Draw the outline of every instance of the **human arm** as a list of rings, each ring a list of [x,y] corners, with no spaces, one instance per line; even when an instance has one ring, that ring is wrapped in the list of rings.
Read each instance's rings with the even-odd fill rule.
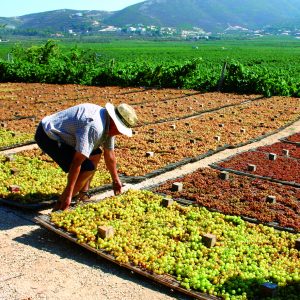
[[[59,199],[60,205],[59,209],[65,210],[69,207],[71,203],[72,197],[74,194],[74,189],[78,189],[78,187],[76,187],[77,180],[81,169],[81,165],[86,158],[83,154],[79,152],[75,152],[68,174],[67,183],[67,185]]]
[[[115,153],[113,149],[108,149],[104,148],[104,158],[106,166],[111,175],[113,184],[113,188],[115,195],[117,195],[121,193],[122,185],[122,183],[119,178],[117,171],[116,164],[116,160]]]

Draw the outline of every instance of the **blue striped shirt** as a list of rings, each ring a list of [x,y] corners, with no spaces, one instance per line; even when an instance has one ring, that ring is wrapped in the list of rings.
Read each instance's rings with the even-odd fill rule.
[[[84,104],[77,105],[43,118],[42,123],[45,132],[50,138],[59,142],[63,142],[75,148],[75,150],[83,154],[84,156],[89,157],[92,151],[102,146],[108,149],[114,149],[114,137],[108,136],[109,122],[109,117],[106,109],[95,104],[84,103]]]

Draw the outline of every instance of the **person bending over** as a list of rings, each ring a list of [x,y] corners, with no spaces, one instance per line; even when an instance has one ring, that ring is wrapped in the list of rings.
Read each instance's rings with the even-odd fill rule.
[[[122,184],[117,173],[115,152],[114,151],[115,136],[121,134],[130,137],[132,136],[132,128],[137,122],[137,116],[133,107],[127,104],[123,103],[115,107],[112,103],[107,103],[104,108],[95,104],[87,103],[83,103],[45,117],[44,117],[37,127],[35,135],[35,140],[42,151],[46,153],[68,174],[66,187],[55,205],[54,210],[65,210],[70,206],[72,198],[76,195],[80,201],[86,195],[95,172],[103,150],[105,163],[111,175],[113,184],[113,188],[115,195],[121,193]]]

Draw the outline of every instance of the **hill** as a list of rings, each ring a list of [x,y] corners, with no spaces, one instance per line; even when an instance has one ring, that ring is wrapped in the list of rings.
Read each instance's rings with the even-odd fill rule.
[[[290,24],[291,27],[300,18],[300,0],[190,0],[149,0],[127,7],[122,10],[114,12],[100,11],[96,10],[90,11],[85,10],[81,11],[68,9],[37,13],[11,18],[0,18],[0,24],[7,24],[7,28],[14,28],[20,30],[45,30],[54,32],[70,30],[82,32],[91,31],[97,31],[104,26],[114,26],[121,27],[133,24],[153,25],[163,27],[172,27],[182,29],[196,27],[201,28],[205,31],[218,32],[222,32],[228,28],[234,27],[245,28],[254,30],[272,26],[278,27],[281,24]]]
[[[0,18],[0,23],[8,25],[8,28],[12,28],[24,30],[28,29],[37,30],[48,30],[53,32],[60,31],[64,31],[68,29],[78,31],[82,31],[92,29],[102,24],[103,20],[113,14],[112,12],[103,11],[87,10],[76,10],[65,9],[61,10],[57,10],[26,15],[17,17],[9,18]]]
[[[260,28],[264,26],[282,23],[292,19],[300,17],[300,1],[296,0],[223,0],[185,0],[184,2],[180,0],[151,0],[131,6],[119,11],[105,19],[105,22],[121,26],[130,23],[136,24],[140,23],[181,28],[186,27],[198,27],[202,28],[206,31],[215,31],[224,30],[230,26],[239,26],[253,29]]]

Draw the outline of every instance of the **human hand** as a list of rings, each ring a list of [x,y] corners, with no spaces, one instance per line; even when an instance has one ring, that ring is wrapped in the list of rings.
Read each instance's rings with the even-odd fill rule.
[[[114,181],[113,182],[113,187],[114,195],[118,195],[121,194],[122,190],[122,183],[119,179]]]
[[[65,200],[61,202],[60,210],[64,210],[68,209],[71,203],[72,198],[69,198],[65,199]]]
[[[65,191],[64,191],[57,202],[53,210],[55,211],[58,210],[65,210],[69,208],[67,207],[69,207],[71,203],[72,197],[68,196]]]

